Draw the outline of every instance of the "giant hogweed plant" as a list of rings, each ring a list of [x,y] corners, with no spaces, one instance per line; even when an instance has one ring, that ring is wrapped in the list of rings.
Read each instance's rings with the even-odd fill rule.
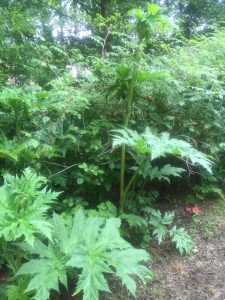
[[[33,247],[27,244],[21,244],[22,249],[36,255],[37,257],[23,264],[17,273],[17,276],[23,275],[31,275],[31,279],[25,292],[35,292],[34,300],[45,300],[49,299],[51,289],[59,291],[59,281],[67,288],[67,276],[72,269],[74,274],[78,275],[78,281],[75,285],[75,295],[82,291],[84,300],[98,300],[100,291],[110,292],[110,290],[105,275],[108,273],[121,278],[122,282],[134,296],[135,295],[136,285],[132,275],[136,275],[145,282],[146,279],[151,278],[151,273],[148,268],[141,264],[141,261],[146,261],[150,258],[146,251],[135,249],[120,236],[120,220],[116,218],[111,218],[107,219],[99,217],[86,217],[83,211],[79,210],[74,216],[73,223],[71,227],[66,226],[59,215],[54,214],[53,219],[53,225],[52,240],[48,240],[47,244],[42,243],[40,240],[36,240]]]
[[[185,141],[170,137],[168,133],[155,134],[148,126],[145,131],[141,134],[136,131],[126,128],[119,129],[114,131],[115,132],[113,140],[113,147],[116,147],[125,145],[130,148],[136,161],[136,166],[133,166],[134,172],[123,191],[123,196],[120,202],[120,212],[123,212],[127,197],[129,191],[138,176],[142,176],[152,178],[164,179],[169,180],[169,176],[180,176],[185,170],[182,168],[173,167],[170,165],[166,165],[160,169],[156,167],[151,167],[151,162],[158,158],[164,157],[169,154],[176,156],[185,161],[188,167],[195,165],[199,165],[211,173],[212,162],[206,155],[196,149],[189,143]]]
[[[119,208],[121,215],[124,211],[125,202],[128,193],[131,187],[138,175],[142,175],[162,179],[168,179],[168,175],[179,176],[184,170],[180,168],[176,168],[169,165],[165,166],[160,170],[156,168],[154,169],[150,167],[146,168],[148,162],[168,154],[173,154],[189,161],[193,164],[199,164],[211,172],[211,162],[200,152],[196,150],[187,142],[172,138],[166,133],[157,136],[147,128],[144,133],[140,135],[135,131],[129,130],[129,121],[135,97],[135,92],[140,82],[164,76],[163,72],[152,73],[142,72],[139,68],[144,51],[149,39],[166,32],[172,27],[168,19],[161,15],[159,7],[154,4],[148,4],[146,12],[141,9],[135,9],[129,12],[133,20],[131,28],[136,34],[137,38],[136,43],[136,47],[133,58],[133,63],[130,69],[126,66],[122,65],[118,66],[118,71],[117,86],[125,91],[126,105],[126,110],[124,116],[124,128],[120,130],[115,131],[113,146],[121,146],[120,186],[120,201]],[[126,185],[125,182],[125,171],[126,149],[128,145],[136,154],[136,160],[138,165],[133,175]]]
[[[29,299],[33,294],[33,299],[40,300],[50,299],[51,290],[59,291],[59,282],[67,288],[67,282],[72,272],[74,278],[78,278],[74,283],[75,294],[82,292],[84,300],[98,300],[100,291],[110,292],[105,274],[111,274],[111,276],[118,276],[131,293],[135,295],[136,286],[133,275],[139,276],[144,282],[151,277],[151,272],[141,263],[150,260],[147,251],[135,249],[120,236],[120,219],[95,216],[86,216],[85,212],[81,209],[76,212],[72,222],[66,225],[62,217],[54,213],[52,218],[47,214],[53,202],[57,199],[58,193],[53,192],[44,187],[46,179],[36,174],[30,169],[25,169],[21,177],[6,174],[4,183],[0,190],[0,236],[5,246],[12,255],[0,254],[18,280],[8,287],[8,299]],[[19,262],[14,254],[21,252]],[[21,260],[29,260],[22,265],[21,265]]]
[[[123,65],[118,67],[118,73],[117,84],[119,88],[123,84],[123,92],[126,99],[126,109],[124,115],[124,128],[127,129],[129,124],[130,117],[134,100],[135,91],[139,83],[145,80],[149,80],[158,76],[162,76],[162,73],[154,73],[142,72],[138,69],[146,46],[149,39],[153,37],[157,34],[165,33],[171,25],[169,21],[163,16],[159,12],[160,8],[154,4],[147,4],[147,8],[146,12],[141,9],[134,9],[129,12],[129,14],[132,20],[131,31],[133,31],[136,36],[136,43],[135,50],[133,56],[133,63],[130,68],[130,69]],[[123,212],[124,207],[123,200],[126,196],[125,179],[125,171],[126,149],[126,143],[122,143],[121,148],[121,155],[120,178],[120,211]]]

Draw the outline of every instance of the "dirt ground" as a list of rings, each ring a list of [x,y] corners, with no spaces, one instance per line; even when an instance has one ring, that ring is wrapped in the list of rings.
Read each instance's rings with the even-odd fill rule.
[[[148,283],[146,287],[139,284],[137,291],[137,300],[225,300],[225,201],[220,201],[214,204],[210,203],[202,205],[202,212],[197,215],[190,215],[184,212],[183,208],[176,209],[175,212],[180,223],[188,230],[192,237],[194,242],[194,248],[193,252],[185,256],[181,256],[175,251],[171,245],[167,243],[161,247],[153,243],[148,247],[153,259],[151,265],[154,275],[152,281]],[[126,291],[118,288],[113,288],[113,295],[106,298],[108,300],[133,300],[134,298],[126,293]]]

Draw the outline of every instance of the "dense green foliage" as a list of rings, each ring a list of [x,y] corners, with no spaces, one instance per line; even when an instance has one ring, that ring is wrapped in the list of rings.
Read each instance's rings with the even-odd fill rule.
[[[33,244],[35,233],[39,232],[49,238],[50,238],[50,224],[45,220],[45,216],[50,204],[56,199],[58,193],[53,193],[50,191],[46,191],[46,188],[39,190],[40,187],[45,179],[33,173],[28,169],[26,169],[23,176],[20,178],[9,175],[5,176],[5,182],[0,190],[1,194],[0,215],[1,219],[0,230],[0,236],[2,236],[8,241],[16,240],[22,237],[31,244]]]
[[[6,1],[0,2],[0,156],[1,168],[0,207],[0,268],[9,275],[9,283],[0,297],[11,300],[50,299],[57,295],[63,299],[80,292],[85,300],[98,300],[102,292],[109,292],[108,277],[117,276],[131,293],[135,294],[136,286],[133,275],[145,281],[151,277],[151,273],[146,266],[149,256],[145,251],[134,248],[131,244],[143,245],[154,236],[161,243],[169,238],[181,254],[191,251],[193,246],[191,239],[185,229],[176,225],[176,219],[173,212],[160,213],[157,206],[160,201],[192,202],[203,201],[207,197],[219,196],[223,199],[224,174],[225,132],[225,35],[223,31],[225,11],[225,1],[154,1],[81,0],[56,0]]]
[[[90,300],[99,299],[99,291],[110,291],[104,273],[110,273],[121,278],[123,284],[135,295],[136,287],[135,280],[130,276],[133,274],[139,277],[144,281],[151,277],[151,272],[140,262],[149,260],[148,252],[134,248],[120,236],[119,230],[121,222],[119,218],[106,218],[98,216],[91,216],[87,217],[81,209],[75,213],[71,224],[66,224],[62,217],[56,214],[50,220],[45,212],[50,208],[47,204],[52,204],[52,200],[57,198],[57,194],[46,190],[46,188],[40,190],[45,178],[38,176],[26,168],[22,177],[7,176],[4,184],[1,189],[1,224],[0,231],[1,235],[8,244],[8,251],[12,250],[10,243],[21,241],[16,246],[25,251],[21,259],[27,259],[25,253],[29,253],[33,255],[38,255],[39,258],[34,258],[23,264],[14,275],[18,276],[31,274],[32,278],[29,283],[29,278],[23,278],[29,285],[24,287],[24,294],[35,291],[35,299],[42,300],[49,299],[51,290],[59,291],[59,281],[67,288],[67,278],[71,272],[70,267],[75,268],[73,276],[77,275],[79,279],[76,288],[76,294],[83,290],[83,300]],[[5,258],[9,265],[14,259],[10,252],[5,254]],[[43,244],[40,238],[46,237]],[[15,298],[19,298],[18,289]],[[14,262],[13,271],[17,267]],[[78,269],[83,271],[78,275]],[[13,287],[9,287],[10,294]]]
[[[140,261],[148,260],[149,256],[144,250],[138,250],[133,248],[121,238],[119,230],[120,220],[111,218],[107,220],[97,217],[85,217],[84,213],[80,210],[75,215],[73,221],[72,228],[68,230],[61,218],[56,213],[53,217],[53,233],[52,242],[50,239],[48,246],[44,245],[41,241],[36,240],[33,247],[22,245],[23,249],[39,256],[39,259],[33,259],[22,265],[16,276],[29,274],[33,277],[25,291],[27,292],[36,290],[35,299],[40,300],[44,300],[49,298],[50,290],[59,290],[58,281],[67,287],[67,274],[71,266],[81,271],[76,288],[76,294],[83,290],[83,300],[90,300],[99,299],[99,291],[110,291],[104,274],[107,273],[115,274],[121,278],[124,285],[135,295],[136,287],[135,281],[130,275],[135,274],[143,280],[151,277],[151,272],[144,266],[140,265]]]

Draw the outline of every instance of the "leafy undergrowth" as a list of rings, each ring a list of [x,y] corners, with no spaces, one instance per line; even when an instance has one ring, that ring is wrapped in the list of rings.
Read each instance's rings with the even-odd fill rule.
[[[194,242],[194,248],[191,254],[181,257],[169,241],[159,246],[153,239],[148,248],[152,256],[151,268],[154,274],[153,279],[147,286],[143,286],[141,282],[138,282],[137,293],[137,299],[141,300],[182,299],[186,300],[193,299],[197,299],[201,300],[206,299],[212,300],[225,299],[225,275],[224,271],[225,267],[225,241],[224,237],[225,227],[225,201],[218,201],[205,203],[201,205],[201,213],[192,215],[186,213],[184,208],[180,207],[174,210],[174,212],[181,226],[185,226],[191,234]],[[100,299],[107,300],[134,300],[133,296],[123,289],[119,281],[114,278],[109,278],[109,282],[112,294],[102,294]],[[8,280],[7,275],[3,272],[0,278],[1,283]],[[77,295],[73,297],[67,294],[66,299],[79,299]],[[53,297],[54,300],[59,300],[58,296]]]
[[[225,227],[225,201],[221,201],[204,203],[201,207],[203,212],[195,215],[186,214],[182,207],[175,210],[175,214],[181,221],[182,225],[189,229],[194,242],[194,249],[191,254],[184,256],[180,256],[169,243],[159,246],[153,242],[150,244],[149,249],[153,257],[153,261],[151,265],[154,275],[152,281],[145,287],[139,283],[137,294],[137,299],[142,300],[154,300],[169,299],[177,300],[182,299],[186,300],[195,299],[201,300],[205,299],[214,300],[225,299],[225,241],[224,237]],[[134,300],[132,296],[127,294],[125,290],[121,288],[114,281],[113,296],[105,296],[104,300]]]

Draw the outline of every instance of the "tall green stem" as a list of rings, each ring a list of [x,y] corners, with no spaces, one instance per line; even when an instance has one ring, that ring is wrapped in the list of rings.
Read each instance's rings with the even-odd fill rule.
[[[129,181],[124,190],[123,197],[123,203],[125,203],[127,195],[132,185],[135,181],[138,175],[139,170],[141,169],[146,161],[146,158],[144,158],[142,162],[132,176]]]
[[[137,78],[137,74],[140,61],[141,53],[139,45],[135,52],[134,59],[134,65],[132,73],[131,81],[128,89],[127,100],[127,109],[124,120],[124,127],[127,128],[129,123],[130,116],[133,102],[134,89],[136,84]],[[127,145],[123,144],[121,150],[121,158],[120,179],[120,205],[119,210],[120,208],[120,213],[123,213],[124,209],[124,205],[125,199],[124,195],[125,189],[125,168],[126,150],[126,146]]]

